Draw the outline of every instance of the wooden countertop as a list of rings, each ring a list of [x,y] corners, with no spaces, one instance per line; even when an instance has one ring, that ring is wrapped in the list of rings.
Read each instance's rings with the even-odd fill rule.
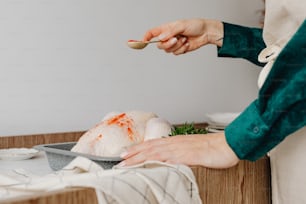
[[[191,167],[198,183],[201,198],[204,204],[271,204],[270,168],[269,157],[263,157],[255,162],[241,161],[234,167],[227,169],[212,169],[199,166],[195,166]],[[40,195],[9,200],[1,203],[20,204],[34,204],[38,203],[53,204],[63,203],[68,204],[77,204],[86,203],[95,204],[97,201],[94,189],[88,188],[72,188],[64,190],[45,193]],[[84,131],[75,132],[55,133],[17,136],[0,137],[0,148],[23,147],[31,147],[35,145],[41,144],[62,142],[77,141]]]

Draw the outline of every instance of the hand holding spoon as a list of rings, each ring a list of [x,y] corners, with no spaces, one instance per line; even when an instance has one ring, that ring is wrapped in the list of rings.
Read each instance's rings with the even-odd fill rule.
[[[141,49],[145,48],[148,44],[153,43],[161,42],[159,41],[161,40],[149,41],[143,41],[133,40],[129,40],[127,43],[130,48],[137,49]]]

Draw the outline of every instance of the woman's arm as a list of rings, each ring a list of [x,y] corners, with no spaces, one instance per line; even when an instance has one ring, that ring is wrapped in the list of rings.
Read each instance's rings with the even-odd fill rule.
[[[218,57],[224,57],[243,58],[257,65],[261,66],[265,65],[258,61],[258,56],[261,50],[265,48],[265,44],[262,37],[262,29],[257,28],[253,28],[236,25],[227,23],[223,23],[224,27],[224,34],[223,43],[222,47],[218,47]]]
[[[179,20],[161,25],[148,30],[143,37],[143,41],[148,41],[154,38],[158,38],[161,42],[157,43],[157,47],[168,53],[172,53],[178,55],[193,51],[201,47],[210,44],[218,46],[218,56],[223,57],[237,57],[244,58],[258,65],[263,66],[264,64],[258,62],[257,57],[259,53],[265,46],[262,37],[262,29],[245,27],[222,22],[217,20],[203,19],[191,19],[189,20]]]
[[[262,156],[278,144],[289,135],[306,125],[306,36],[306,20],[297,32],[284,48],[276,60],[263,86],[260,91],[258,99],[251,104],[241,115],[226,128],[225,133],[227,141],[236,154],[241,159],[255,160]]]

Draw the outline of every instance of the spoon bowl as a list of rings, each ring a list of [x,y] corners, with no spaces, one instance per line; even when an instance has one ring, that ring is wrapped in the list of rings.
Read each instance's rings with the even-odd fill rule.
[[[161,42],[159,40],[153,41],[145,41],[133,40],[129,40],[127,43],[127,44],[130,48],[137,49],[141,49],[145,48],[148,44],[153,43]]]

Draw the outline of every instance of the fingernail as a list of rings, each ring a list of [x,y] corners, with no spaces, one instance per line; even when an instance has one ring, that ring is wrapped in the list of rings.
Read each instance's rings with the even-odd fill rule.
[[[124,153],[123,151],[120,155],[121,158],[123,158],[128,155],[128,152],[126,150]]]
[[[183,37],[181,40],[182,43],[185,43],[187,39],[188,38]]]
[[[178,40],[176,39],[178,38],[173,38],[168,42],[172,45],[175,44]]]

